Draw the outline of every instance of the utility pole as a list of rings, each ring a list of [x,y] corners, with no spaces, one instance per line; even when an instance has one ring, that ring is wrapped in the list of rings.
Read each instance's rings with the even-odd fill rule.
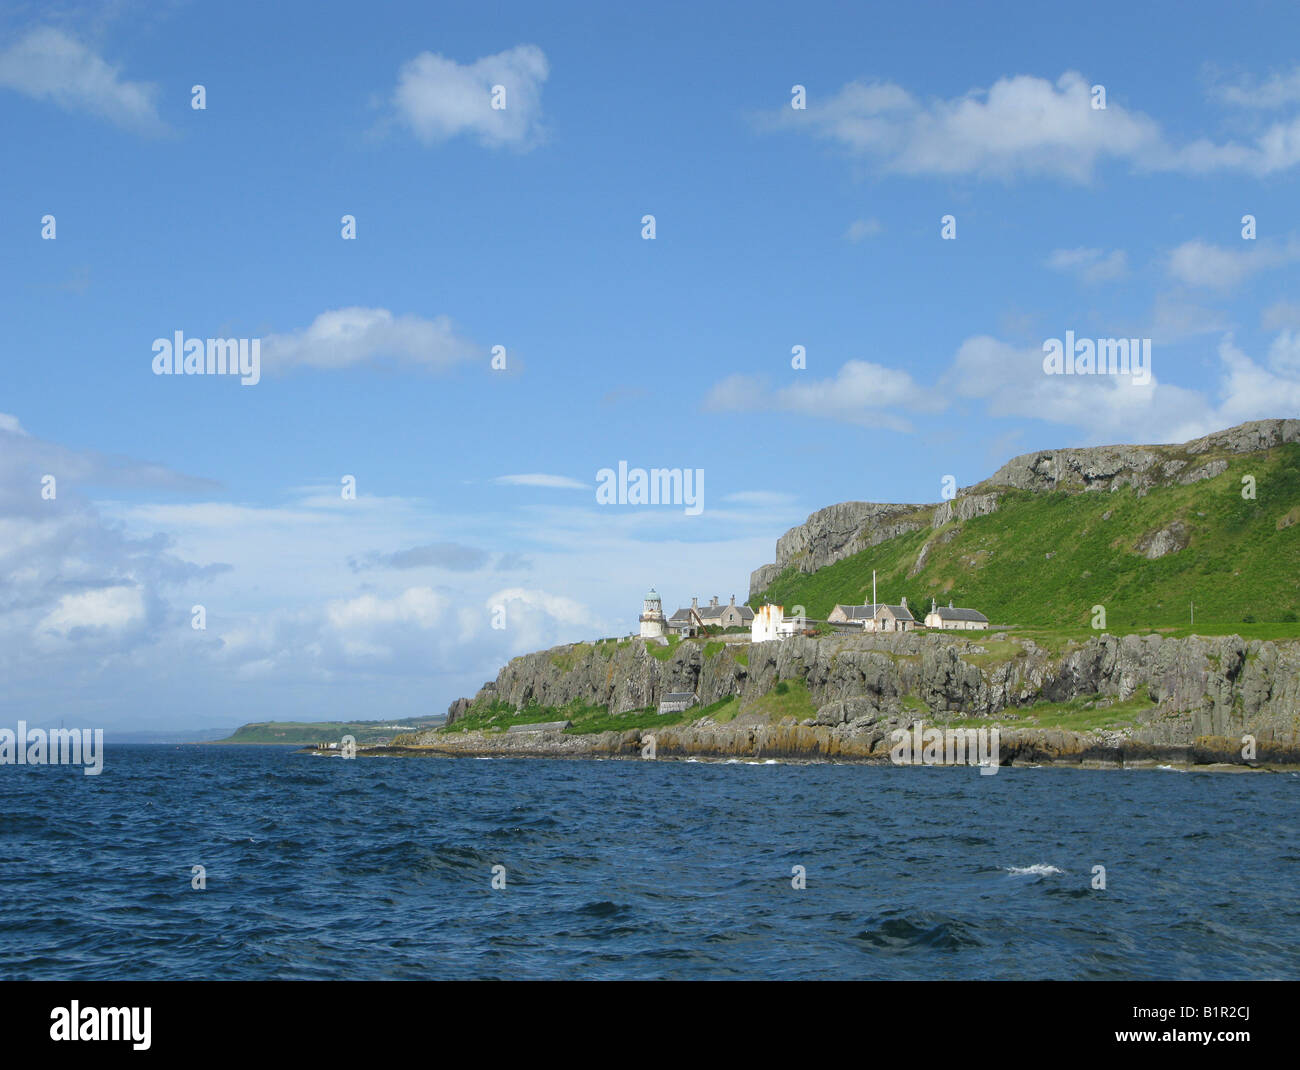
[[[876,583],[876,570],[873,569],[873,603],[872,601],[873,615],[876,611],[877,604]]]
[[[1194,601],[1189,603],[1190,607],[1191,619],[1191,625],[1194,626]]]

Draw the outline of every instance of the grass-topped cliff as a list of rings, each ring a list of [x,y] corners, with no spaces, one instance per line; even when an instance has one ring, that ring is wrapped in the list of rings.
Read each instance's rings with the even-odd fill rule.
[[[262,744],[305,745],[340,742],[345,735],[350,735],[359,743],[375,743],[392,739],[395,735],[423,730],[440,726],[445,718],[441,716],[382,721],[327,722],[257,722],[241,725],[231,736],[215,742],[237,744]]]
[[[1160,452],[1138,479],[1112,473],[1098,490],[1081,479],[1062,481],[1057,488],[998,486],[992,480],[971,489],[971,499],[994,511],[961,519],[961,496],[948,506],[922,506],[890,518],[895,527],[911,528],[821,567],[809,568],[806,556],[815,551],[815,535],[784,561],[764,588],[752,592],[750,604],[803,605],[808,617],[824,619],[834,605],[870,602],[873,568],[880,598],[892,602],[905,595],[919,618],[932,600],[980,609],[994,622],[1082,634],[1091,629],[1094,605],[1105,606],[1107,631],[1126,632],[1159,628],[1167,634],[1240,634],[1247,637],[1300,637],[1300,443],[1290,442],[1247,453],[1211,449],[1187,456],[1184,447],[1141,447]],[[1244,477],[1254,478],[1254,498],[1243,497]],[[1195,628],[1191,627],[1189,605],[1195,603]]]
[[[840,633],[760,643],[736,635],[656,642],[633,638],[571,644],[514,658],[475,696],[454,702],[443,730],[413,734],[405,742],[421,746],[526,750],[547,734],[569,754],[608,736],[662,731],[683,754],[776,753],[862,756],[874,753],[890,727],[912,723],[996,724],[1033,733],[1089,733],[1086,749],[1111,736],[1146,746],[1197,746],[1211,738],[1222,756],[1247,735],[1294,750],[1300,743],[1300,419],[1250,423],[1180,446],[1107,447],[1025,454],[950,501],[923,506],[849,502],[823,509],[777,542],[777,562],[755,571],[750,603],[771,600],[823,620],[835,604],[869,601],[873,569],[882,599],[906,597],[920,618],[932,598],[983,610],[999,628],[985,632]],[[660,714],[657,705],[666,694],[694,694],[697,703],[686,711]],[[568,721],[563,731],[509,732],[513,726]]]

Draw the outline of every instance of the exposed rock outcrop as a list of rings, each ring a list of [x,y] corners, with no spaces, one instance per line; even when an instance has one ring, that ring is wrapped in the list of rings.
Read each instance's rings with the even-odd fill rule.
[[[928,513],[924,509],[918,514],[918,506],[862,502],[845,502],[817,511],[803,524],[792,528],[777,540],[776,562],[754,571],[751,576],[751,594],[763,590],[788,566],[810,573],[900,534],[919,529],[929,523]]]
[[[1185,484],[1215,477],[1227,469],[1227,461],[1216,457],[1189,468],[1189,461],[1207,453],[1240,454],[1260,451],[1300,440],[1300,419],[1276,419],[1250,422],[1179,445],[1137,446],[1122,445],[1042,451],[1016,456],[975,489],[1007,487],[1023,490],[1112,491],[1131,486],[1142,492],[1154,486],[1174,483]]]
[[[913,715],[999,716],[1040,701],[1063,702],[1089,695],[1120,703],[1139,696],[1151,703],[1130,738],[1154,745],[1191,745],[1198,736],[1237,738],[1248,733],[1260,740],[1300,746],[1300,643],[1247,640],[1237,636],[1177,639],[1156,635],[1098,636],[1056,657],[1030,641],[989,635],[969,639],[950,633],[884,633],[876,635],[794,638],[781,642],[732,645],[705,657],[703,642],[683,641],[665,661],[650,654],[641,640],[577,648],[566,646],[513,659],[478,700],[504,702],[519,710],[531,704],[560,708],[572,702],[605,706],[614,714],[655,706],[666,692],[694,691],[702,706],[735,695],[744,706],[771,692],[779,681],[802,681],[814,705],[805,719],[810,726],[863,726]]]
[[[1300,418],[1253,421],[1179,445],[1127,446],[1123,445],[1039,451],[1023,454],[1007,462],[991,477],[963,491],[954,499],[936,504],[918,505],[847,502],[821,509],[777,539],[776,560],[751,572],[750,598],[757,598],[789,567],[808,574],[899,535],[928,526],[936,529],[954,521],[961,523],[997,510],[1000,492],[1007,490],[1074,493],[1119,490],[1130,486],[1139,496],[1158,486],[1185,485],[1213,478],[1227,470],[1226,456],[1261,451],[1287,443],[1300,442]],[[1166,539],[1161,555],[1183,548]]]
[[[1136,550],[1149,560],[1154,560],[1185,549],[1189,543],[1190,533],[1186,524],[1180,520],[1176,520],[1166,526],[1144,536],[1138,542]]]
[[[993,493],[963,495],[943,502],[935,507],[931,525],[936,529],[954,520],[964,522],[977,516],[988,515],[997,509],[997,495]]]

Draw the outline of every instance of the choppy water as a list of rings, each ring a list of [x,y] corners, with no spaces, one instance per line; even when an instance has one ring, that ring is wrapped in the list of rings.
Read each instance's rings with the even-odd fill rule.
[[[317,759],[284,748],[110,746],[102,776],[59,767],[0,767],[0,978],[834,978],[1300,978],[1300,776],[1005,768],[995,777],[954,769],[620,761]],[[207,890],[191,889],[191,866],[206,866]],[[1107,891],[1091,890],[1093,865],[1106,866]],[[506,890],[490,888],[496,865],[506,866]],[[795,865],[806,867],[807,889],[790,886]]]

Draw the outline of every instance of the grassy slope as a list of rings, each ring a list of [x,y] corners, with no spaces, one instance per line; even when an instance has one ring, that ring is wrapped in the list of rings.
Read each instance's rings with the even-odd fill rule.
[[[733,720],[738,713],[754,714],[775,723],[786,717],[805,718],[814,715],[816,708],[803,681],[784,682],[743,709],[737,697],[731,696],[705,706],[695,706],[683,712],[659,714],[654,706],[613,715],[604,707],[575,702],[563,707],[531,705],[517,712],[507,702],[476,703],[453,725],[442,729],[446,734],[474,731],[505,732],[510,726],[568,720],[571,724],[566,733],[578,735],[634,729],[657,728],[688,723],[709,717],[721,724]]]
[[[699,709],[659,715],[654,707],[613,715],[604,707],[575,702],[563,707],[531,705],[517,712],[509,703],[499,702],[474,704],[456,723],[442,730],[448,733],[475,731],[504,732],[509,726],[567,720],[572,722],[568,732],[572,734],[588,734],[611,730],[660,727],[682,723],[699,715]]]
[[[907,576],[925,542],[959,525],[908,533],[809,575],[788,568],[755,603],[803,604],[810,618],[824,618],[835,604],[870,601],[872,568],[883,600],[906,595],[914,608],[929,609],[930,597],[980,609],[993,621],[1085,634],[1090,630],[1093,605],[1106,606],[1106,629],[1115,632],[1159,628],[1189,634],[1189,602],[1196,602],[1195,632],[1206,634],[1237,632],[1245,635],[1300,636],[1300,625],[1279,623],[1286,612],[1300,613],[1300,523],[1279,527],[1282,518],[1300,516],[1300,443],[1230,460],[1225,474],[1192,485],[1154,489],[1141,499],[1130,489],[1082,494],[1005,492],[997,512],[965,522],[949,543],[932,545],[924,568],[914,577]],[[1180,518],[1191,531],[1188,548],[1151,562],[1134,550],[1139,538]],[[1242,475],[1256,477],[1256,500],[1242,499]],[[1252,614],[1258,624],[1242,624]]]
[[[1019,624],[1018,633],[1057,653],[1092,635],[1092,606],[1105,605],[1109,632],[1155,629],[1169,635],[1238,633],[1248,638],[1300,637],[1300,624],[1279,622],[1288,611],[1300,614],[1300,444],[1246,457],[1226,457],[1230,468],[1219,477],[1190,485],[1154,489],[1141,499],[1130,489],[1080,494],[1004,492],[998,512],[936,531],[927,526],[809,575],[787,569],[760,599],[804,606],[811,618],[824,618],[836,602],[859,603],[870,599],[872,569],[876,570],[882,599],[906,595],[913,607],[928,608],[930,597],[983,609],[994,623]],[[600,706],[530,707],[517,713],[504,703],[480,704],[447,731],[503,731],[511,724],[570,719],[572,734],[688,723],[707,716],[723,724],[744,713],[776,722],[785,717],[803,719],[815,711],[803,681],[789,681],[782,691],[773,690],[742,708],[737,698],[661,717],[652,708],[613,715]],[[1085,729],[1129,725],[1150,703],[1141,696],[1121,704],[1093,696],[1006,712],[997,720],[1007,725]],[[1188,548],[1150,562],[1134,549],[1141,537],[1180,518],[1191,532]],[[988,652],[966,656],[983,669],[1019,655],[1022,647],[1006,638],[988,634],[975,637]],[[557,667],[571,671],[582,652],[582,644],[551,656]],[[682,641],[674,635],[667,646],[649,645],[650,656],[667,661]],[[934,538],[924,569],[908,577],[923,544]],[[918,696],[906,695],[903,709],[933,717]],[[1256,477],[1256,500],[1241,498],[1242,475]],[[607,658],[628,640],[598,641],[596,650]],[[706,640],[702,652],[709,659],[721,654],[721,643]],[[1196,601],[1196,628],[1189,626],[1187,608]],[[963,725],[967,719],[944,714],[937,719]],[[732,650],[738,662],[748,664],[746,650]],[[972,718],[969,725],[989,724],[988,719]],[[1213,456],[1190,459],[1195,467]]]
[[[440,725],[442,717],[419,717],[399,720],[348,722],[261,722],[244,724],[229,737],[215,742],[224,743],[270,743],[303,745],[326,742],[339,742],[344,735],[352,735],[358,743],[371,743],[395,737],[397,730],[387,726],[402,725],[409,731]]]

